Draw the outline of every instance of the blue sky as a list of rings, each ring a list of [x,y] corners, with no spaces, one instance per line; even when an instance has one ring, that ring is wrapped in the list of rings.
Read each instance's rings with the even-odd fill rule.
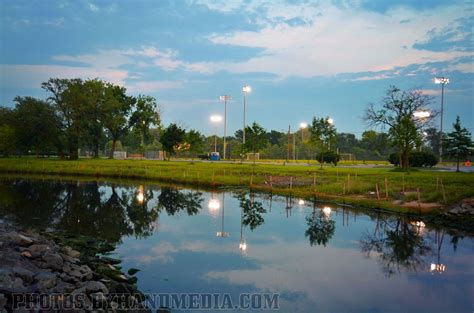
[[[379,102],[388,86],[393,84],[405,89],[419,88],[433,97],[433,109],[439,109],[441,87],[433,83],[434,76],[448,76],[451,81],[445,92],[445,122],[449,129],[457,114],[469,131],[474,132],[473,37],[474,6],[471,1],[406,0],[260,1],[251,0],[235,1],[196,0],[178,1],[117,1],[81,0],[73,1],[5,0],[0,3],[1,28],[0,67],[0,105],[11,106],[15,95],[46,97],[39,85],[50,77],[66,77],[99,78],[125,86],[131,94],[149,94],[157,98],[165,125],[172,122],[210,134],[215,130],[209,121],[210,114],[223,114],[223,104],[219,102],[219,95],[229,94],[234,98],[228,105],[228,133],[232,133],[242,125],[243,106],[242,85],[252,85],[252,92],[248,97],[247,121],[257,121],[268,129],[283,130],[311,120],[313,116],[331,116],[335,121],[338,131],[353,132],[359,137],[366,127],[361,117],[368,102]]]

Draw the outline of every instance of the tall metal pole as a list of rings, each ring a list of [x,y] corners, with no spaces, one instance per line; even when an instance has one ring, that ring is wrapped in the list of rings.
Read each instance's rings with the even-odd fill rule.
[[[288,131],[288,142],[287,157],[287,162],[289,161],[290,155],[290,134],[291,128],[290,130],[290,126],[289,124]]]
[[[215,147],[214,152],[217,152],[217,126],[215,129]]]
[[[296,133],[293,133],[293,159],[295,162],[296,158]]]
[[[444,104],[444,87],[445,83],[441,83],[442,88],[441,101],[441,111],[440,126],[440,130],[439,149],[439,159],[441,163],[442,161],[443,147],[443,122]]]
[[[243,143],[245,146],[246,139],[245,135],[246,119],[246,93],[247,92],[243,91],[244,95],[244,102],[243,119]]]
[[[226,111],[227,96],[225,96],[225,100],[224,101],[225,105],[224,122],[224,133],[223,150],[223,159],[226,159],[226,115],[227,109]]]

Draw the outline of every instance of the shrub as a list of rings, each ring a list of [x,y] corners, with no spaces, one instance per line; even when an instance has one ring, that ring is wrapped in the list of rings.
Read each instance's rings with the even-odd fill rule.
[[[409,158],[409,165],[413,167],[431,167],[435,166],[438,162],[438,160],[436,156],[432,153],[427,151],[422,151],[418,152],[411,152]],[[399,166],[400,162],[400,155],[397,153],[393,153],[389,155],[388,161],[396,166]]]
[[[340,155],[337,153],[333,151],[327,151],[323,153],[319,153],[316,155],[316,159],[321,163],[323,162],[326,163],[333,163],[336,167],[337,165],[337,164],[340,160]]]

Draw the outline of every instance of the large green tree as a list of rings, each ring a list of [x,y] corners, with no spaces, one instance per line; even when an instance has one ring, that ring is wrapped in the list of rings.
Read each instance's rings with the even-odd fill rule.
[[[163,150],[171,154],[175,154],[176,151],[180,150],[181,145],[185,143],[186,137],[186,133],[184,129],[173,123],[166,128],[162,131],[160,138],[160,143],[162,144]]]
[[[195,155],[203,152],[204,151],[204,147],[205,137],[199,131],[191,129],[186,134],[186,142],[190,144],[189,150],[191,154]]]
[[[31,150],[38,156],[40,152],[48,153],[58,147],[59,137],[59,120],[55,113],[54,108],[45,101],[30,97],[16,97],[14,100],[16,105],[14,110],[15,128],[15,133],[18,147],[27,152]]]
[[[453,125],[453,131],[447,134],[447,139],[445,142],[445,155],[451,156],[455,158],[457,163],[457,172],[459,172],[459,167],[460,159],[466,157],[472,153],[474,149],[473,142],[471,138],[471,134],[466,128],[462,127],[459,116],[458,115],[455,122]]]
[[[151,96],[139,95],[136,100],[135,109],[132,114],[130,120],[131,125],[140,132],[141,136],[141,145],[144,146],[145,139],[149,139],[151,137],[150,130],[151,127],[158,127],[160,124],[160,115],[158,110],[158,106],[155,98]]]
[[[310,141],[317,147],[319,151],[319,155],[321,156],[321,160],[324,160],[324,154],[331,149],[331,143],[334,149],[334,144],[336,136],[336,129],[330,121],[330,117],[322,118],[318,118],[314,117],[312,123],[309,128],[311,135]],[[321,162],[321,169],[324,162]]]
[[[250,126],[245,127],[246,137],[246,141],[243,147],[245,152],[250,152],[257,153],[268,145],[268,136],[266,130],[261,126],[255,122]]]
[[[117,141],[128,133],[132,125],[130,122],[130,118],[136,102],[136,98],[126,95],[126,88],[108,83],[105,90],[104,108],[103,125],[112,141],[112,145],[109,158],[112,158],[115,150]]]
[[[401,162],[402,167],[406,169],[409,167],[409,154],[420,140],[422,128],[427,126],[429,122],[436,114],[433,112],[427,117],[420,118],[416,116],[415,112],[423,111],[427,110],[431,102],[431,98],[418,90],[403,91],[395,86],[390,86],[379,108],[374,104],[369,104],[365,112],[365,120],[369,126],[378,126],[388,128],[388,132],[393,145],[397,148],[400,154]]]

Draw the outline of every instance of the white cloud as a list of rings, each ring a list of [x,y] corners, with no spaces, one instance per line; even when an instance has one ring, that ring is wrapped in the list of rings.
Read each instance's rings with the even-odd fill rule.
[[[128,83],[126,86],[128,90],[135,93],[142,92],[154,92],[164,90],[180,88],[183,86],[183,82],[179,81],[162,81],[156,80],[154,81],[140,81],[132,83]]]
[[[305,4],[288,6],[267,4],[263,5],[267,10],[262,14],[269,22],[258,31],[238,31],[225,34],[215,34],[209,37],[210,41],[217,45],[227,45],[264,49],[261,54],[244,62],[210,63],[206,66],[213,71],[225,69],[236,73],[255,72],[266,72],[285,77],[292,76],[309,77],[321,75],[333,75],[341,73],[351,73],[388,70],[413,64],[421,64],[438,61],[446,61],[473,54],[472,52],[458,51],[437,52],[412,48],[415,43],[427,39],[427,33],[434,28],[444,28],[466,14],[462,7],[444,7],[443,11],[431,10],[422,13],[404,8],[398,8],[384,14],[373,12],[363,11],[351,2],[346,5],[350,8],[337,7],[322,1],[319,5],[309,6]],[[295,25],[290,25],[280,19],[302,18],[306,23]],[[410,23],[400,23],[400,20],[410,20]]]
[[[93,12],[97,12],[101,9],[100,8],[92,3],[89,2],[88,5],[88,9]]]

